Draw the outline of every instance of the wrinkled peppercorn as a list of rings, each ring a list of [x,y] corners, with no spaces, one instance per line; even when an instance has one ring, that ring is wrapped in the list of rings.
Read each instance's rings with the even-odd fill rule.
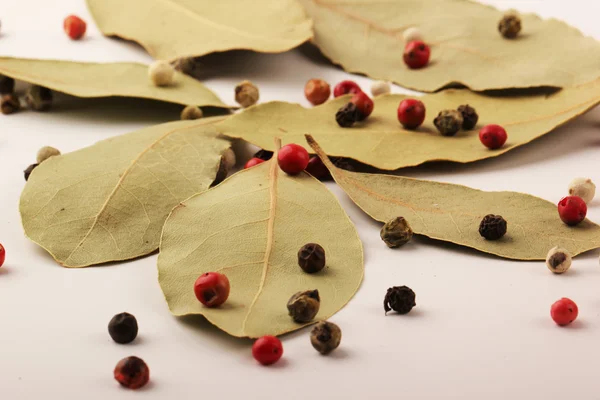
[[[411,311],[416,304],[415,300],[416,296],[413,290],[406,286],[396,286],[388,289],[384,299],[384,309],[386,314],[391,310],[395,311],[399,314],[406,314]]]
[[[458,111],[462,114],[463,120],[462,128],[466,130],[472,130],[476,126],[479,117],[475,109],[467,104],[466,105],[462,105],[458,107]]]
[[[459,111],[455,110],[442,110],[434,120],[434,124],[440,133],[444,136],[454,136],[461,128],[463,124],[463,119],[462,115]]]
[[[312,321],[317,314],[320,308],[320,299],[318,290],[308,290],[310,291],[299,292],[293,295],[289,300],[287,304],[287,307],[289,314],[295,322],[304,323]]]
[[[312,330],[310,336],[311,343],[316,350],[323,355],[327,355],[338,347],[341,341],[342,333],[338,325],[327,321],[320,321]]]
[[[130,389],[138,389],[146,385],[149,380],[149,369],[146,363],[141,359],[135,356],[131,356],[120,360],[114,370],[114,378],[123,386]]]
[[[397,248],[409,242],[413,235],[413,231],[404,217],[397,217],[385,223],[380,232],[380,236],[387,246],[391,248]]]
[[[200,64],[192,57],[184,57],[176,60],[173,64],[173,68],[177,71],[181,72],[187,75],[191,75],[193,76]]]
[[[488,240],[495,240],[499,239],[505,235],[507,231],[507,222],[502,216],[490,214],[484,217],[480,224],[479,231],[481,236]]]
[[[517,37],[521,30],[521,19],[517,14],[513,13],[507,13],[500,21],[498,25],[498,29],[502,36],[509,39],[513,39]]]
[[[26,102],[29,108],[35,111],[47,111],[52,106],[53,95],[51,90],[45,87],[37,85],[32,85],[27,91],[25,97]]]
[[[298,252],[298,264],[305,272],[310,273],[315,273],[321,271],[325,267],[326,261],[325,251],[321,245],[314,243],[308,243],[301,248]]]
[[[338,110],[335,116],[336,121],[340,127],[351,127],[356,122],[360,119],[360,114],[355,104],[349,102]]]
[[[0,74],[0,95],[10,94],[14,92],[15,82],[13,78],[6,76]]]
[[[267,161],[271,159],[274,153],[271,151],[269,151],[262,149],[260,150],[254,154],[253,158],[259,158],[259,159]]]
[[[116,315],[111,319],[108,325],[108,330],[111,337],[114,341],[120,344],[126,344],[132,342],[137,337],[138,331],[138,326],[136,318],[131,314],[125,312]]]
[[[2,95],[0,102],[0,107],[2,114],[8,115],[16,112],[20,110],[20,102],[18,98],[15,94],[11,93],[12,94],[6,94]]]
[[[28,181],[30,175],[33,171],[39,164],[35,163],[28,166],[24,171],[24,175],[25,181]]]

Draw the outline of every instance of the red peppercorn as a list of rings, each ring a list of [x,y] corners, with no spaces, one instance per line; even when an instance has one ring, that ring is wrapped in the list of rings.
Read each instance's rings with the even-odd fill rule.
[[[305,148],[296,144],[287,144],[281,148],[278,154],[278,164],[283,171],[290,175],[296,175],[302,172],[307,167],[309,160],[309,154]]]
[[[149,379],[149,369],[146,363],[141,359],[134,356],[130,356],[119,361],[114,370],[114,378],[123,386],[130,389],[139,389],[148,383]]]
[[[305,171],[317,179],[322,180],[326,180],[331,179],[331,175],[329,171],[322,161],[318,156],[314,156],[310,158],[310,159]]]
[[[255,341],[252,347],[252,353],[254,358],[260,363],[264,365],[270,365],[278,361],[282,357],[283,353],[283,347],[281,341],[277,338],[273,336],[268,335],[262,337]]]
[[[571,226],[577,225],[585,219],[587,212],[587,206],[584,200],[577,196],[567,196],[562,198],[558,204],[558,212],[561,219],[564,223]]]
[[[336,98],[348,94],[354,94],[362,92],[361,87],[353,81],[349,80],[345,80],[338,83],[334,88],[334,97]]]
[[[359,92],[354,95],[351,99],[351,103],[352,103],[356,106],[359,113],[359,120],[363,120],[367,118],[372,112],[374,108],[374,103],[372,99],[368,95],[363,92]]]
[[[310,79],[306,84],[304,90],[305,96],[310,103],[314,105],[319,105],[325,103],[329,99],[331,92],[329,84],[323,80],[319,79]]]
[[[407,129],[415,129],[420,126],[423,122],[425,118],[426,114],[426,109],[424,104],[420,100],[414,99],[406,99],[401,101],[398,107],[397,112],[397,116],[400,123]]]
[[[194,285],[194,291],[197,298],[201,303],[208,307],[217,307],[223,304],[228,298],[230,290],[230,284],[228,278],[223,274],[215,272],[209,272],[201,275],[196,281]]]
[[[255,157],[246,162],[245,166],[244,164],[244,169],[247,169],[255,166],[264,162],[266,161],[260,158]]]
[[[565,326],[573,322],[577,318],[578,314],[578,308],[576,304],[570,299],[566,298],[562,298],[551,305],[551,316],[555,323],[560,326]]]
[[[0,267],[4,264],[6,253],[5,249],[1,243],[0,245]]]
[[[71,15],[64,19],[63,28],[66,34],[73,40],[77,40],[81,39],[84,35],[86,31],[86,23],[80,18],[74,15]]]
[[[427,65],[429,61],[430,55],[430,47],[422,41],[412,41],[407,44],[404,50],[404,56],[403,54],[404,61],[407,66],[412,69],[418,69],[423,67]]]
[[[507,134],[504,128],[498,125],[490,124],[482,128],[479,133],[479,138],[482,144],[491,149],[497,149],[502,147],[505,143],[507,139]]]

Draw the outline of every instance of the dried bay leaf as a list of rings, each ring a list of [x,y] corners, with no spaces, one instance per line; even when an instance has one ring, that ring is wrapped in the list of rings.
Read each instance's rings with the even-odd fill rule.
[[[560,220],[556,204],[527,194],[512,192],[486,192],[464,186],[388,175],[360,173],[343,170],[334,166],[312,136],[307,135],[307,140],[323,161],[338,184],[360,208],[375,220],[386,222],[397,216],[403,216],[408,220],[414,232],[435,239],[453,243],[509,259],[524,260],[544,260],[549,249],[557,245],[566,248],[574,255],[600,247],[600,227],[587,219],[575,227],[569,227]],[[478,230],[482,218],[488,214],[502,215],[508,222],[508,233],[498,241],[488,241],[481,237]]]
[[[217,137],[217,132],[211,124],[215,119],[208,119],[201,121],[179,121],[155,126],[102,141],[81,150],[48,159],[38,166],[31,175],[21,195],[20,210],[25,235],[45,249],[64,267],[82,267],[143,256],[157,250],[163,223],[173,207],[194,194],[207,189],[216,177],[222,153],[230,147],[230,143]]]
[[[135,41],[145,48],[149,54],[158,59],[173,60],[182,57],[199,57],[210,53],[241,49],[267,53],[285,52],[312,38],[312,22],[306,15],[301,5],[294,0],[255,0],[251,1],[231,0],[87,0],[88,7],[103,34]]]
[[[600,44],[590,37],[585,37],[577,30],[556,19],[544,20],[532,14],[521,15],[523,30],[518,39],[508,40],[499,35],[497,26],[503,14],[492,7],[465,0],[299,0],[314,21],[315,43],[328,58],[348,71],[366,74],[374,78],[388,80],[419,91],[431,92],[458,83],[477,91],[493,89],[541,87],[568,87],[592,81],[600,76]],[[419,70],[410,70],[403,62],[404,41],[401,34],[412,25],[419,28],[432,50],[431,62],[427,67]]]
[[[373,114],[365,121],[350,128],[342,128],[335,122],[335,113],[344,104],[349,101],[349,97],[339,98],[310,109],[306,109],[297,104],[278,102],[265,103],[246,110],[218,124],[218,130],[229,136],[244,139],[267,150],[273,150],[272,138],[279,135],[285,143],[305,143],[303,134],[310,133],[315,137],[328,155],[351,158],[384,170],[389,170],[418,165],[430,161],[449,161],[466,163],[495,157],[528,143],[589,110],[600,102],[600,81],[570,89],[564,89],[551,95],[537,95],[509,97],[492,97],[464,90],[449,90],[420,97],[427,107],[427,117],[422,127],[414,131],[403,129],[396,117],[398,103],[409,96],[391,95],[376,97]],[[473,131],[462,131],[453,137],[442,137],[433,124],[434,117],[443,109],[455,109],[462,104],[468,104],[475,107],[480,117],[478,125]],[[490,123],[503,125],[508,131],[508,141],[500,150],[489,150],[480,143],[477,130]]]
[[[363,276],[363,258],[362,245],[354,227],[337,200],[322,183],[304,173],[297,176],[289,176],[282,172],[274,158],[269,161],[235,174],[219,185],[187,200],[173,210],[164,226],[158,260],[159,281],[171,311],[176,316],[202,314],[212,323],[229,334],[238,337],[259,337],[266,334],[278,335],[298,329],[306,325],[293,322],[286,309],[286,303],[293,294],[302,290],[319,289],[322,305],[316,318],[323,321],[343,307],[357,291]],[[229,300],[220,308],[206,308],[196,299],[193,289],[194,282],[202,273],[217,271],[227,275],[232,286]],[[297,251],[308,242],[320,243],[325,249],[327,266],[317,274],[307,274],[298,266]]]
[[[155,87],[148,78],[148,66],[137,63],[90,63],[54,60],[43,60],[0,57],[0,74],[30,83],[44,86],[57,91],[79,97],[86,98],[113,97],[128,97],[149,99],[185,105],[209,106],[228,108],[214,93],[198,81],[184,74],[176,72],[175,84],[168,87]]]

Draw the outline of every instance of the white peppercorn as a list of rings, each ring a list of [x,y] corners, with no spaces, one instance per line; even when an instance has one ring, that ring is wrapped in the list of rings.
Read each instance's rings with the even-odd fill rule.
[[[422,41],[423,39],[421,32],[418,27],[410,27],[404,31],[403,34],[403,38],[405,43],[409,43],[413,41]]]
[[[580,197],[585,203],[589,204],[593,199],[595,195],[596,187],[594,183],[588,178],[584,178],[580,177],[572,180],[569,186],[569,194],[571,195]]]
[[[557,274],[561,274],[567,271],[570,267],[572,263],[572,258],[569,252],[565,249],[556,246],[549,251],[546,258],[546,264],[549,270]]]
[[[259,90],[254,84],[249,81],[245,80],[238,84],[235,88],[235,99],[242,107],[246,108],[251,106],[257,103],[259,99]]]
[[[371,88],[371,92],[374,97],[386,94],[389,94],[391,91],[391,87],[389,83],[385,81],[376,81],[372,83]]]
[[[37,158],[37,163],[40,164],[44,161],[51,157],[61,155],[61,152],[57,149],[53,147],[49,146],[44,146],[38,150],[36,160]]]
[[[199,119],[203,117],[203,113],[201,109],[198,107],[194,105],[187,105],[182,111],[180,115],[181,120],[194,120]]]
[[[172,65],[165,61],[159,60],[152,63],[149,67],[148,72],[150,80],[154,85],[159,87],[168,86],[173,84],[175,74],[175,70]]]

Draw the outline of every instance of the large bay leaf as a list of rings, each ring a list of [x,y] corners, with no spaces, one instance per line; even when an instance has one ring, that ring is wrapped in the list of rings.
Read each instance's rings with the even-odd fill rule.
[[[190,196],[206,189],[215,180],[222,152],[230,146],[229,142],[218,138],[210,118],[203,121],[181,121],[158,125],[106,140],[84,149],[46,160],[33,171],[21,195],[20,206],[23,227],[27,236],[45,249],[64,267],[81,267],[142,256],[157,250],[163,223],[173,207]]]
[[[376,97],[374,112],[366,121],[351,128],[340,128],[335,120],[335,112],[348,101],[348,97],[335,99],[317,107],[306,109],[296,104],[277,102],[265,103],[249,109],[228,119],[217,125],[218,129],[228,136],[239,137],[265,149],[273,150],[273,137],[280,136],[285,143],[305,143],[303,134],[311,133],[330,156],[349,157],[381,169],[390,170],[441,160],[466,163],[498,156],[535,139],[587,111],[600,102],[600,81],[576,88],[561,90],[549,96],[543,95],[508,97],[494,97],[473,93],[467,90],[452,90],[426,95],[421,98],[427,109],[427,117],[424,125],[415,131],[402,129],[397,119],[396,110],[399,102],[408,96],[392,95]],[[441,109],[454,109],[462,104],[469,104],[476,108],[480,116],[479,123],[475,130],[459,132],[455,137],[442,137],[433,125],[434,118]],[[478,136],[478,128],[491,123],[503,125],[508,131],[508,140],[504,147],[498,150],[489,150],[480,143]]]
[[[295,292],[318,288],[321,298],[321,307],[316,319],[325,320],[343,307],[357,291],[363,276],[363,256],[361,242],[353,225],[336,199],[324,185],[307,174],[291,177],[282,172],[275,161],[271,160],[260,165],[237,173],[219,185],[186,201],[174,209],[165,224],[161,241],[158,261],[159,281],[171,311],[175,315],[202,314],[212,323],[233,336],[242,337],[257,337],[268,334],[277,335],[298,329],[306,324],[296,324],[288,315],[286,303]],[[208,271],[218,271],[227,275],[231,284],[231,293],[227,303],[218,308],[207,308],[198,302],[193,291],[193,285],[198,276]],[[297,265],[297,251],[307,242],[317,242],[325,248],[327,267],[317,274],[307,274]]]
[[[574,255],[600,247],[600,227],[587,219],[575,227],[569,227],[560,220],[556,204],[527,194],[512,192],[486,192],[458,185],[387,175],[351,172],[334,167],[324,152],[311,136],[307,135],[308,141],[330,171],[335,180],[357,205],[375,220],[386,222],[397,216],[403,216],[408,220],[414,232],[428,237],[469,247],[505,258],[521,260],[544,260],[550,248],[559,245],[567,249]],[[482,218],[488,214],[502,215],[508,222],[508,233],[498,241],[488,241],[481,237],[478,230]]]
[[[110,97],[117,96],[149,99],[185,105],[211,106],[224,108],[228,107],[210,90],[198,81],[184,74],[177,72],[175,85],[167,87],[155,87],[148,78],[148,66],[137,63],[90,63],[54,60],[43,60],[0,57],[0,74],[30,83],[44,86],[60,92],[79,97],[88,98]]]
[[[538,87],[567,87],[591,81],[600,76],[600,44],[590,37],[585,37],[577,30],[558,20],[544,20],[534,15],[522,15],[523,31],[516,40],[508,40],[499,35],[497,27],[503,13],[493,8],[473,1],[463,0],[299,0],[314,21],[315,43],[328,58],[351,72],[363,73],[375,78],[393,81],[403,86],[422,91],[431,92],[456,83],[462,84],[474,90]],[[431,61],[427,68],[412,70],[405,66],[402,57],[405,44],[402,37],[403,31],[412,26],[417,26],[432,49]]]
[[[312,38],[312,23],[296,0],[163,0],[87,0],[88,6],[99,28],[105,35],[116,36],[137,42],[145,48],[149,54],[158,59],[172,60],[181,57],[200,56],[215,52],[244,49],[267,53],[277,53],[289,50]]]

